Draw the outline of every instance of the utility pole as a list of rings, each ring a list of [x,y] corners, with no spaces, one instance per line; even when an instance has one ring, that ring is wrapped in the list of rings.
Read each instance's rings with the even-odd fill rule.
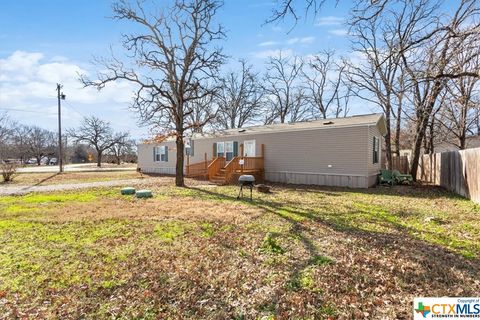
[[[65,100],[66,97],[61,90],[63,86],[61,84],[57,84],[57,89],[58,109],[58,156],[59,172],[62,173],[63,171],[63,155],[62,140],[61,121],[61,100]]]

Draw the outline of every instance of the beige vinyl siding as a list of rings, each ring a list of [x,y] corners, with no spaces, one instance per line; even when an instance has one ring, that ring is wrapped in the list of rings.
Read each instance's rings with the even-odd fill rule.
[[[175,174],[176,152],[176,147],[174,141],[169,141],[158,144],[138,144],[138,167],[144,172],[148,173],[171,174]],[[168,161],[154,161],[153,152],[153,148],[159,146],[168,146]]]
[[[337,127],[326,130],[308,130],[266,133],[258,134],[240,134],[235,136],[195,139],[195,155],[189,159],[191,164],[203,161],[207,152],[207,159],[213,159],[213,143],[228,141],[237,141],[239,146],[239,155],[241,151],[240,145],[247,140],[255,140],[256,156],[260,156],[263,143],[265,147],[265,171],[266,179],[275,182],[302,184],[329,185],[357,187],[367,187],[368,181],[367,154],[365,150],[367,144],[368,126],[357,126],[353,127]]]
[[[309,130],[290,132],[269,133],[253,135],[244,135],[236,137],[228,137],[229,141],[237,141],[239,145],[239,153],[244,140],[255,140],[256,156],[261,156],[261,145],[265,144],[265,171],[292,172],[306,172],[365,175],[367,171],[365,148],[367,133],[366,127],[348,127],[346,128],[333,128],[329,130]],[[213,159],[213,143],[225,141],[222,137],[195,140],[195,154],[190,159],[190,164],[203,161],[207,151],[207,159]]]
[[[368,160],[367,165],[368,163],[369,186],[372,186],[376,184],[377,176],[381,168],[382,154],[382,145],[384,145],[384,138],[380,132],[377,126],[372,125],[368,127]],[[373,137],[378,137],[380,140],[380,146],[378,163],[374,164],[373,161]]]
[[[381,122],[373,123],[344,126],[335,126],[307,127],[300,130],[263,130],[240,132],[229,130],[227,134],[221,132],[216,136],[200,137],[194,138],[194,155],[189,158],[190,165],[204,161],[205,157],[210,161],[213,157],[213,144],[219,142],[236,141],[238,145],[238,154],[241,155],[242,145],[246,140],[255,140],[256,156],[261,156],[262,143],[265,147],[265,175],[266,179],[273,182],[358,187],[368,187],[375,184],[380,164],[373,164],[373,136],[379,137],[383,140],[381,132]],[[153,163],[153,145],[139,145],[139,167],[146,168],[152,172],[175,173],[175,145],[171,140],[169,151],[169,163]]]

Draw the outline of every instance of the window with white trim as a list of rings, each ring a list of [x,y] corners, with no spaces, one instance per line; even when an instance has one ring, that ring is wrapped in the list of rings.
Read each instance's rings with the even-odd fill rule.
[[[377,137],[373,137],[373,164],[375,164],[379,163],[380,153],[380,139]]]
[[[166,153],[167,153],[167,148],[169,147],[165,146],[162,146],[160,152],[160,158],[161,158],[160,160],[165,162],[168,161]]]
[[[166,162],[168,161],[167,154],[167,146],[156,146],[158,147],[154,147],[154,162],[158,162],[163,161],[161,162]]]
[[[217,145],[217,156],[219,157],[223,157],[225,152],[225,143],[223,142],[218,142]]]
[[[225,152],[228,153],[233,153],[234,150],[233,141],[228,141],[226,142],[225,143]]]
[[[155,147],[154,148],[154,160],[155,162],[159,162],[161,159],[161,155],[160,148],[162,147],[157,146]]]

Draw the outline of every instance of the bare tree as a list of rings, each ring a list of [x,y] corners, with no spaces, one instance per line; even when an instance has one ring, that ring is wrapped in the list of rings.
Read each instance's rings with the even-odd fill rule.
[[[215,41],[225,37],[222,27],[214,22],[215,15],[222,3],[214,0],[179,0],[171,7],[153,14],[147,13],[147,4],[137,1],[134,6],[123,0],[113,5],[114,19],[130,21],[138,26],[139,34],[124,35],[123,45],[133,63],[142,68],[143,72],[129,68],[117,59],[96,61],[107,71],[98,73],[98,81],[91,81],[83,76],[82,81],[87,86],[95,86],[100,89],[111,81],[127,81],[136,85],[137,89],[132,107],[138,114],[143,123],[162,127],[165,132],[173,131],[176,138],[176,186],[184,186],[184,133],[192,126],[187,123],[188,115],[193,112],[190,102],[215,93],[208,86],[208,80],[215,79],[219,73],[219,69],[225,58],[220,49],[214,47]]]
[[[336,102],[335,109],[333,115],[336,118],[347,117],[350,111],[349,102],[353,94],[352,92],[353,90],[352,88],[353,86],[351,82],[348,78],[343,78],[339,81],[341,81],[341,86],[340,90],[336,96]]]
[[[402,63],[407,73],[414,108],[413,112],[416,123],[414,136],[412,160],[410,166],[411,173],[415,178],[418,167],[422,145],[426,132],[439,99],[446,86],[446,80],[463,76],[469,76],[470,71],[466,72],[460,71],[454,63],[454,57],[461,51],[469,54],[468,61],[479,55],[477,50],[469,47],[470,39],[478,36],[478,17],[479,13],[478,2],[471,0],[462,0],[451,17],[444,21],[439,20],[435,35],[430,38],[428,43],[423,42],[421,47],[408,51],[401,51]]]
[[[385,136],[386,162],[387,168],[391,168],[392,160],[392,137],[399,139],[400,134],[404,88],[404,70],[401,63],[402,53],[406,47],[424,36],[422,30],[432,24],[435,18],[434,13],[437,7],[429,4],[429,0],[411,1],[407,0],[399,2],[397,7],[393,10],[381,8],[385,12],[381,15],[374,15],[368,19],[362,19],[366,16],[371,15],[371,11],[375,12],[375,8],[372,9],[372,4],[367,4],[363,9],[357,8],[359,16],[352,18],[355,22],[351,32],[354,37],[353,44],[354,50],[360,57],[361,62],[349,63],[349,76],[356,90],[356,95],[362,99],[378,106],[385,114],[387,132]],[[396,126],[392,126],[394,117],[397,117]],[[395,141],[397,152],[399,147],[399,141]],[[392,135],[392,127],[397,131]]]
[[[306,85],[307,98],[313,107],[314,117],[325,119],[331,115],[338,117],[348,110],[348,106],[342,106],[346,101],[348,104],[348,98],[343,96],[340,91],[345,82],[342,80],[346,66],[343,62],[339,63],[335,61],[335,51],[324,51],[315,55],[309,59],[302,71],[303,81]],[[331,109],[336,106],[336,110]]]
[[[480,78],[466,76],[449,80],[446,86],[446,91],[449,97],[445,99],[443,111],[440,118],[438,119],[439,123],[443,125],[454,138],[451,142],[460,149],[465,149],[468,134],[475,134],[474,132],[478,122],[478,107],[480,103],[479,88]],[[457,53],[453,58],[455,64],[459,70],[463,70],[480,69],[480,55],[471,57],[471,53],[467,53],[462,50]],[[474,50],[479,50],[478,45],[471,48]],[[479,43],[478,39],[474,39]]]
[[[281,123],[285,123],[290,115],[293,120],[297,121],[303,119],[306,114],[303,91],[299,84],[299,77],[303,66],[303,62],[298,56],[290,57],[284,57],[281,51],[278,56],[270,57],[267,63],[267,72],[264,78],[264,87],[268,109],[265,113],[265,124],[271,124],[278,120]]]
[[[0,161],[6,157],[9,152],[9,148],[12,143],[13,133],[14,133],[16,124],[10,120],[10,119],[7,113],[1,113],[0,116]]]
[[[270,23],[279,22],[287,19],[292,17],[295,24],[302,18],[302,13],[305,18],[311,13],[315,18],[326,3],[332,3],[336,5],[342,0],[277,0],[275,6],[272,11],[270,16],[266,21],[266,23]],[[363,20],[373,19],[382,14],[383,11],[388,4],[396,1],[388,0],[357,0],[353,1],[343,1],[347,3],[353,3],[353,12],[358,11],[359,7],[369,6],[369,10],[365,14],[360,16]]]
[[[6,113],[2,113],[1,115],[0,113],[0,143],[4,143],[11,134],[12,131],[10,119]]]
[[[94,148],[97,154],[97,167],[101,167],[103,153],[115,145],[122,142],[128,137],[128,133],[114,133],[109,122],[104,121],[98,118],[92,116],[90,117],[85,117],[81,125],[77,128],[72,128],[67,131],[69,136],[73,138],[76,143],[85,143]]]
[[[194,100],[187,102],[186,109],[188,110],[187,115],[186,121],[188,129],[192,133],[203,133],[205,126],[208,126],[216,117],[218,113],[218,109],[216,95],[210,94]]]
[[[22,125],[18,125],[14,127],[14,128],[11,146],[12,146],[10,153],[11,156],[17,158],[21,160],[21,162],[25,162],[28,157],[30,157],[27,141],[30,133],[30,127]]]
[[[477,105],[475,112],[476,116],[476,124],[477,132],[476,134],[480,136],[480,105]]]
[[[121,164],[122,158],[125,162],[125,158],[129,155],[134,154],[135,140],[131,139],[128,134],[123,136],[122,136],[115,140],[113,145],[108,149],[108,153],[114,157],[118,166],[119,165]]]
[[[26,151],[29,157],[33,157],[37,160],[37,165],[41,165],[42,159],[45,157],[49,157],[53,156],[56,152],[57,148],[57,143],[55,133],[41,128],[36,126],[30,126],[32,127],[27,127],[22,131],[27,134],[24,137],[23,141],[26,148]]]
[[[218,96],[218,100],[219,108],[217,117],[217,121],[221,127],[226,129],[235,128],[240,128],[249,123],[251,123],[257,119],[261,111],[261,102],[264,95],[263,89],[259,83],[257,74],[253,72],[252,67],[248,65],[245,60],[240,60],[241,69],[236,72],[230,72],[220,80],[221,86]]]

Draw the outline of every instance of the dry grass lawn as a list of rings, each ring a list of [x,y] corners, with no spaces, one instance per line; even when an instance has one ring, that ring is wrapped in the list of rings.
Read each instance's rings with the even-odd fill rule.
[[[99,189],[0,198],[0,314],[6,318],[99,319],[260,319],[409,319],[414,296],[476,296],[480,291],[480,207],[437,188],[414,187],[382,188],[367,190],[331,189],[275,186],[272,194],[254,194],[254,201],[236,201],[236,187],[219,187],[199,184],[183,189],[171,187],[172,180],[149,186],[154,190],[155,198],[142,200],[120,195],[117,189]]]
[[[71,183],[96,182],[101,181],[108,181],[122,179],[137,179],[141,177],[141,175],[135,171],[112,171],[108,172],[65,172],[60,174],[58,173],[20,173],[16,175],[13,181],[5,184],[6,186],[13,185],[49,185]]]

